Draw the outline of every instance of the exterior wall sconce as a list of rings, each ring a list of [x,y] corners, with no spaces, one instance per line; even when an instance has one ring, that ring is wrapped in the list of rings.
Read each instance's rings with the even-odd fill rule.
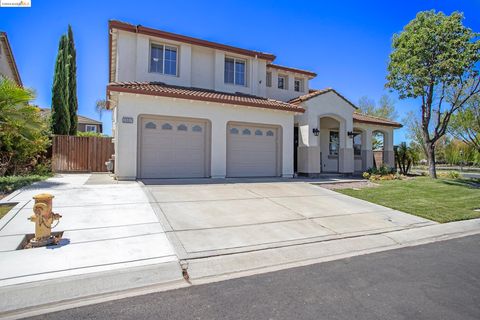
[[[319,135],[320,132],[318,128],[313,128],[312,131],[315,136],[319,136]]]
[[[348,131],[347,134],[349,138],[354,138],[355,134],[351,131]]]

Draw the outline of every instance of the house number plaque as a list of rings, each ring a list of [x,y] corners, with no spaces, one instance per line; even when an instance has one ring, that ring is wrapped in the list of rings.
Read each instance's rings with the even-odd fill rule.
[[[134,122],[134,121],[133,117],[122,117],[122,123],[124,123],[133,124]]]

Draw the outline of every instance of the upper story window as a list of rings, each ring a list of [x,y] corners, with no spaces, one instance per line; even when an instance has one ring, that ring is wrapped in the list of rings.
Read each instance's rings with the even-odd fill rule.
[[[225,59],[224,78],[224,82],[228,84],[232,84],[246,86],[246,61],[242,59],[230,58],[226,57]]]
[[[288,89],[287,86],[288,80],[287,76],[279,75],[278,78],[278,89],[286,89],[284,90]]]
[[[152,44],[150,52],[150,72],[160,73],[163,74],[177,76],[177,72],[178,60],[177,58],[178,54],[178,49],[175,47],[164,45]]]
[[[294,91],[299,92],[303,92],[304,90],[304,84],[303,79],[296,78],[294,81]]]
[[[272,74],[271,72],[267,72],[266,75],[266,85],[267,87],[271,87],[272,85]]]

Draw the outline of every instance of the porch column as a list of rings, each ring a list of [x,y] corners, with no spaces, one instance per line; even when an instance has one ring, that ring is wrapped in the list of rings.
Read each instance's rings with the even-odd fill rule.
[[[384,147],[383,156],[384,162],[387,166],[392,167],[396,166],[395,165],[394,151],[393,146],[394,146],[393,141],[393,130],[389,130],[384,132]]]
[[[363,131],[362,136],[362,153],[361,151],[362,159],[362,170],[366,170],[373,167],[373,159],[372,142],[373,130],[370,128],[368,128]]]
[[[344,121],[340,121],[339,136],[340,149],[339,150],[339,173],[354,173],[354,160],[353,143],[353,139],[347,136],[347,131],[353,131],[353,124],[352,119]]]
[[[319,128],[319,119],[316,117],[308,117],[308,111],[299,118],[299,144],[297,152],[297,170],[299,174],[310,176],[314,176],[320,174],[320,151],[319,136],[314,136],[312,129]]]

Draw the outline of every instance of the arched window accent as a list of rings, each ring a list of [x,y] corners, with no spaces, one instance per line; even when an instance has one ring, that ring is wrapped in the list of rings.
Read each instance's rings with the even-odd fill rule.
[[[239,132],[240,131],[236,128],[231,128],[230,131],[231,134],[238,134]]]
[[[263,132],[259,129],[258,128],[255,132],[255,135],[258,136],[263,136]]]
[[[164,123],[161,128],[164,130],[172,130],[173,126],[168,123]]]
[[[195,132],[202,132],[202,127],[198,125],[196,125],[192,127],[192,131]]]
[[[274,136],[274,132],[272,130],[268,130],[266,134],[268,136]]]
[[[188,127],[184,124],[180,124],[177,128],[178,131],[188,131]]]
[[[242,131],[242,135],[251,135],[251,131],[249,129],[245,129]]]
[[[148,129],[156,129],[156,124],[152,122],[149,122],[145,124],[145,128]]]

